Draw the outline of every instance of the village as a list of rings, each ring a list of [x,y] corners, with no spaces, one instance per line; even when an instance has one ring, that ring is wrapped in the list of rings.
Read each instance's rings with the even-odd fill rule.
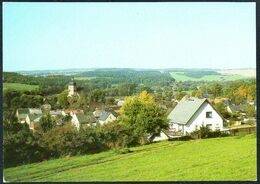
[[[189,95],[184,95],[181,100],[174,99],[170,100],[177,104],[169,113],[167,117],[169,121],[169,129],[164,130],[163,129],[159,135],[151,135],[148,137],[153,139],[149,141],[158,141],[181,137],[187,135],[189,135],[193,132],[200,129],[200,127],[205,126],[213,131],[218,131],[228,133],[230,134],[232,129],[247,127],[255,127],[256,120],[255,117],[249,116],[246,112],[247,107],[250,106],[256,111],[256,106],[253,100],[248,100],[246,103],[237,105],[231,104],[228,98],[214,98],[216,99],[201,97],[203,98],[193,97]],[[122,98],[116,100],[112,105],[106,106],[96,107],[95,111],[90,111],[86,112],[82,109],[52,109],[51,105],[46,101],[40,108],[21,108],[17,109],[16,114],[19,123],[24,123],[28,124],[30,130],[33,132],[37,131],[37,126],[39,123],[42,116],[49,114],[59,126],[65,121],[69,122],[78,130],[85,126],[95,126],[98,124],[101,126],[119,119],[120,117],[120,109],[124,104],[125,100]],[[73,79],[68,85],[68,97],[80,98],[77,88],[78,88],[77,84]],[[224,118],[222,114],[212,104],[222,102],[225,106],[226,111],[231,114],[236,114],[236,118]],[[208,93],[206,97],[209,97]],[[165,104],[163,107],[166,108]]]
[[[48,2],[33,3],[29,2],[3,2],[3,61],[2,82],[3,176],[3,182],[172,182],[207,181],[256,181],[259,177],[257,166],[257,150],[259,142],[257,138],[258,109],[257,104],[257,60],[256,33],[256,21],[260,12],[256,2],[143,2],[139,3],[127,2],[89,2],[63,3],[58,0],[54,3]]]

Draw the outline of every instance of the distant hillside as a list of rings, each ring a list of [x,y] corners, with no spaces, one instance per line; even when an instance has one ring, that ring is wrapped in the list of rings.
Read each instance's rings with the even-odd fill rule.
[[[173,71],[173,70],[170,72],[171,76],[177,81],[232,81],[236,80],[247,79],[252,77],[256,77],[256,70],[254,69],[245,69],[219,70],[211,70],[187,69],[189,70],[184,69],[182,70],[177,70]]]
[[[163,73],[158,70],[145,70],[139,71],[132,69],[96,69],[98,70],[82,72],[74,76],[76,77],[80,77],[82,79],[83,77],[88,78],[103,78],[109,79],[112,84],[125,83],[125,82],[130,83],[142,84],[150,86],[167,86],[171,83],[175,81],[168,72]]]
[[[240,75],[246,77],[256,77],[256,69],[230,69],[228,70],[222,70],[216,71],[219,73],[223,75]]]

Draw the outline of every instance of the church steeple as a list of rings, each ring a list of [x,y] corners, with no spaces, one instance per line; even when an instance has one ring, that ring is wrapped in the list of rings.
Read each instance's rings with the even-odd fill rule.
[[[72,77],[70,83],[69,81],[68,90],[68,96],[72,96],[76,95],[76,82],[74,81],[74,77]]]

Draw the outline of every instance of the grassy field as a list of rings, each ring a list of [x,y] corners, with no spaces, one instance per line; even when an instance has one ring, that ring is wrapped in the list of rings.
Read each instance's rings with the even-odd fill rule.
[[[112,151],[104,152],[97,154],[74,157],[70,157],[12,168],[4,169],[5,180],[10,181],[39,181],[43,182],[50,181],[138,181],[195,181],[201,180],[208,181],[217,180],[236,181],[240,180],[247,181],[256,181],[256,138],[255,134],[249,134],[251,135],[188,141],[166,141],[138,147],[131,148],[132,152],[125,154],[118,154]]]
[[[98,78],[96,77],[76,77],[73,79],[78,80],[90,80]]]
[[[172,72],[170,73],[173,78],[178,81],[232,81],[242,79],[244,79],[249,78],[244,76],[238,75],[234,75],[236,74],[232,75],[206,75],[200,78],[195,78],[187,76],[181,72]]]
[[[38,87],[38,85],[30,85],[26,84],[14,83],[3,83],[3,90],[10,89],[20,91],[29,91],[36,90]]]

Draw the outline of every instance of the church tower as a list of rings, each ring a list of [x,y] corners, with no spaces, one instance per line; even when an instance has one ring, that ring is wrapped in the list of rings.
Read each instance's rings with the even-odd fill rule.
[[[71,79],[73,80],[69,82],[68,87],[68,96],[71,96],[69,97],[74,96],[76,95],[76,86],[77,88],[76,83],[74,80],[74,78]]]

